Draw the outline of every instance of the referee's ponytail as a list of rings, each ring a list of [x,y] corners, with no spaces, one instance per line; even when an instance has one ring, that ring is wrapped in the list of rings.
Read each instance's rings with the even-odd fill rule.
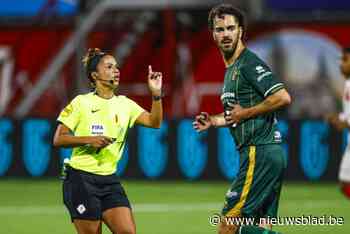
[[[103,52],[98,48],[89,48],[87,53],[86,54],[83,58],[82,61],[86,71],[86,74],[90,82],[90,84],[94,89],[96,85],[95,82],[95,81],[92,76],[92,72],[96,72],[97,70],[97,66],[100,61],[107,53]]]

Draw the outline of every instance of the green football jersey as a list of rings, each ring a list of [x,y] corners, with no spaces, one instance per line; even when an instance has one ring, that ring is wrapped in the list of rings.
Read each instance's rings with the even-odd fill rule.
[[[260,103],[268,96],[285,87],[282,82],[278,81],[267,65],[255,54],[246,48],[242,52],[238,58],[234,63],[227,67],[224,80],[223,92],[221,96],[221,100],[225,110],[229,109],[228,103],[238,103],[244,108],[252,107]],[[230,130],[231,134],[235,140],[237,148],[241,148],[245,146],[254,145],[259,145],[275,143],[279,143],[282,141],[280,132],[278,130],[276,124],[277,124],[276,113],[273,112],[261,115],[248,119],[242,121],[236,125],[230,126]]]
[[[144,112],[143,108],[133,101],[124,96],[115,96],[110,99],[104,99],[100,97],[93,92],[86,94],[76,96],[71,102],[59,115],[57,120],[69,128],[75,136],[96,136],[101,135],[116,139],[113,143],[99,150],[88,145],[74,147],[69,164],[73,168],[101,175],[109,175],[115,173],[117,164],[122,155],[128,129],[132,127],[140,114]]]

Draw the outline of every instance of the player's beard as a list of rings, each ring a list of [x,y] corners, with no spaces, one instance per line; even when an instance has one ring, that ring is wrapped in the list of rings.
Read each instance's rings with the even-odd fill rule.
[[[232,47],[233,48],[227,49],[226,49],[223,47],[221,47],[221,50],[224,56],[225,60],[229,60],[234,54],[237,48],[238,42],[238,40],[237,40],[232,43],[234,43]]]

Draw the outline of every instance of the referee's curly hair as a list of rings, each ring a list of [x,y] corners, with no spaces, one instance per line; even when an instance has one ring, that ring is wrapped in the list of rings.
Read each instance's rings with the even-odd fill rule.
[[[92,73],[97,71],[97,66],[101,59],[106,55],[108,55],[107,53],[103,52],[98,48],[89,48],[88,51],[83,57],[82,61],[86,71],[86,74],[90,82],[91,87],[94,88],[95,88],[95,81],[92,76]]]

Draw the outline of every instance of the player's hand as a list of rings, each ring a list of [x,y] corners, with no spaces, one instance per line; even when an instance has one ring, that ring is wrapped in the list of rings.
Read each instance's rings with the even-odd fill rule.
[[[238,123],[246,118],[246,113],[244,108],[243,108],[238,104],[228,103],[230,110],[226,110],[224,114],[224,116],[225,120],[228,125],[231,124],[238,124]]]
[[[162,84],[162,74],[161,72],[157,72],[153,71],[151,65],[149,65],[148,70],[148,85],[150,90],[152,94],[152,96],[161,96]]]
[[[343,129],[348,127],[346,122],[340,120],[339,118],[339,114],[337,113],[329,113],[331,114],[327,114],[324,118],[324,120],[330,124],[334,127],[339,131],[343,130]]]
[[[193,128],[198,132],[200,132],[208,129],[212,126],[212,122],[211,122],[209,114],[206,112],[201,112],[200,114],[195,117],[195,121],[191,124],[193,124]]]
[[[324,117],[324,120],[329,123],[332,124],[338,119],[338,114],[336,113],[328,113],[330,114],[326,114]]]
[[[91,147],[97,148],[99,149],[107,146],[113,143],[115,141],[112,138],[104,136],[92,136],[88,138],[88,145],[93,146]]]
[[[337,113],[328,113],[330,114],[326,114],[324,117],[324,121],[327,122],[334,127],[338,129],[337,124],[338,121],[339,123],[339,118]]]

